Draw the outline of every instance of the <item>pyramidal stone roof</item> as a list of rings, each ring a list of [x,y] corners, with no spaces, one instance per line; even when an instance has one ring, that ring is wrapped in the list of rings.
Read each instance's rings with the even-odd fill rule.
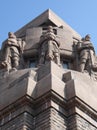
[[[48,21],[52,22],[56,27],[58,27],[62,26],[66,29],[70,31],[68,32],[72,32],[70,33],[74,34],[72,35],[77,37],[80,38],[80,35],[74,30],[66,23],[59,17],[50,9],[47,10],[33,20],[20,29],[16,32],[16,35],[19,36],[25,32],[26,32],[27,28],[36,27],[40,26]]]

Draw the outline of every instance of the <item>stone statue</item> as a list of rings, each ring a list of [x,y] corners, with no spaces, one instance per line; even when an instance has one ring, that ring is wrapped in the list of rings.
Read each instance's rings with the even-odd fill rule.
[[[80,59],[80,63],[79,70],[80,72],[84,72],[86,69],[90,74],[91,72],[91,70],[94,64],[95,54],[94,48],[90,40],[90,35],[86,35],[85,38],[82,38],[81,41],[78,42],[77,47],[79,53]]]
[[[20,54],[22,51],[21,43],[21,39],[17,39],[14,33],[10,32],[8,34],[8,38],[6,44],[5,42],[4,51],[4,58],[2,62],[2,65],[7,68],[8,71],[11,69],[15,70],[18,69],[20,61]]]
[[[56,39],[56,35],[54,34],[53,27],[52,26],[48,26],[47,32],[40,37],[40,50],[41,48],[40,53],[40,57],[39,64],[43,64],[47,61],[51,60],[55,62],[56,64],[60,65],[60,57],[59,48],[60,44],[58,40]]]

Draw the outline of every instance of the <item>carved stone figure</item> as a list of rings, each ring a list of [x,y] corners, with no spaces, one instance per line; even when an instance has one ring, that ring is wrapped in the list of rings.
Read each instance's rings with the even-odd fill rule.
[[[60,65],[60,57],[59,48],[60,44],[58,40],[56,39],[56,35],[54,34],[53,27],[52,26],[48,26],[47,32],[41,36],[40,41],[40,49],[41,47],[40,53],[40,57],[39,64],[43,64],[47,61],[52,60],[57,64]]]
[[[22,51],[21,47],[22,49],[21,45],[21,39],[17,39],[14,33],[10,32],[8,34],[8,38],[6,44],[5,42],[4,53],[4,59],[2,63],[3,66],[6,67],[8,71],[11,69],[15,70],[18,69],[20,60],[20,54]]]
[[[90,35],[86,35],[84,39],[83,37],[82,40],[78,42],[78,47],[77,45],[80,57],[80,64],[79,68],[80,72],[84,72],[86,69],[90,74],[91,72],[91,70],[94,64],[95,54],[94,48],[90,40]]]

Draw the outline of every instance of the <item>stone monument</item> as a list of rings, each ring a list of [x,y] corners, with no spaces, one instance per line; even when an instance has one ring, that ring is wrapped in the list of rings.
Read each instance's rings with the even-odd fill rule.
[[[60,18],[53,12],[49,9],[14,33],[12,32],[8,33],[8,38],[2,44],[0,52],[0,130],[97,130],[97,67],[97,59],[93,45],[90,39],[90,34],[82,37]]]
[[[43,64],[47,61],[50,61],[51,60],[55,62],[56,64],[60,65],[60,57],[59,48],[60,44],[59,41],[56,40],[56,35],[54,33],[52,26],[48,26],[47,32],[40,37],[40,51],[41,49],[40,53],[40,57],[39,64]]]

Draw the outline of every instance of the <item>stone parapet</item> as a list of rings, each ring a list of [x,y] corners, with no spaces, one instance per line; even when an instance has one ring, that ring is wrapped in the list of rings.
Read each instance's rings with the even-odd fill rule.
[[[91,129],[96,130],[97,128],[97,123],[96,118],[97,120],[96,105],[96,85],[97,83],[91,79],[88,75],[81,74],[81,73],[69,70],[64,70],[58,66],[53,62],[49,62],[45,66],[41,66],[36,70],[29,69],[25,70],[21,70],[13,73],[3,79],[2,79],[0,100],[0,129],[4,130],[7,128],[12,130],[16,129],[16,130],[20,129],[33,130],[31,129],[40,130],[54,130],[52,129],[61,130],[66,130],[64,129],[72,130],[84,130],[87,126],[87,129]],[[85,95],[88,93],[91,97],[88,101],[88,95]],[[8,80],[8,85],[4,82]],[[42,71],[44,67],[45,71]],[[7,96],[10,95],[12,96]],[[86,127],[85,125],[86,122]]]

